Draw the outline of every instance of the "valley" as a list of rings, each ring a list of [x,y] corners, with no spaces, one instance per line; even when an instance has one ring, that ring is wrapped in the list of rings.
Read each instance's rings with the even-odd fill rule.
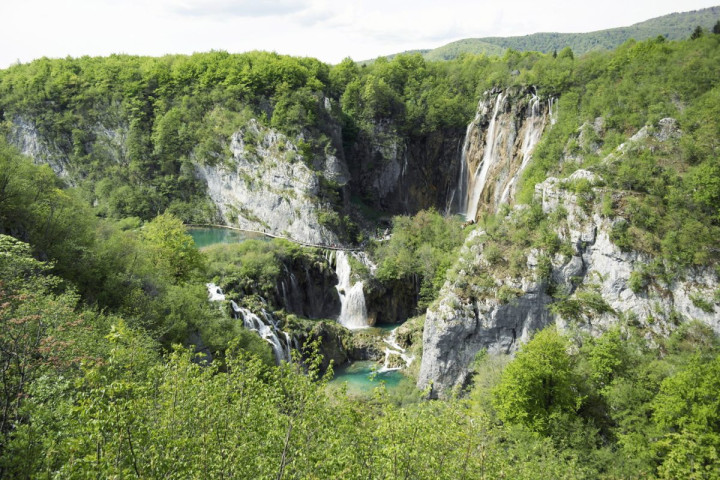
[[[42,59],[0,70],[0,351],[1,368],[0,476],[11,478],[158,477],[189,478],[717,478],[720,443],[720,162],[720,34],[702,30],[685,39],[628,40],[612,51],[506,52],[502,57],[468,54],[440,63],[412,53],[361,65],[348,58],[337,64],[264,52]]]

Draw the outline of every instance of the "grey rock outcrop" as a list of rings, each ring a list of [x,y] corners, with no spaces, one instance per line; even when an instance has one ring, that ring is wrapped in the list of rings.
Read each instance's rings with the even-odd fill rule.
[[[690,269],[667,284],[655,280],[640,288],[634,287],[631,277],[653,261],[652,257],[636,251],[623,251],[611,239],[613,229],[622,219],[605,217],[595,208],[590,208],[571,187],[581,180],[589,182],[596,199],[607,193],[601,186],[602,180],[590,171],[578,170],[566,179],[549,178],[536,186],[535,193],[545,213],[551,214],[562,207],[565,220],[554,227],[560,240],[571,245],[571,254],[552,257],[549,279],[555,290],[565,292],[568,299],[582,302],[589,293],[602,308],[589,308],[573,318],[551,313],[550,305],[557,300],[547,294],[547,284],[533,282],[540,252],[532,250],[527,253],[528,274],[520,281],[504,278],[493,278],[498,289],[502,286],[512,288],[517,296],[504,304],[496,297],[484,298],[473,293],[475,286],[467,284],[461,269],[484,263],[482,246],[473,240],[483,232],[473,232],[467,240],[460,257],[457,278],[443,287],[438,302],[428,310],[423,339],[423,355],[418,385],[422,389],[432,386],[432,396],[442,396],[454,388],[461,387],[468,381],[469,367],[479,351],[484,349],[491,353],[514,353],[520,344],[530,339],[533,332],[555,322],[560,330],[580,329],[597,335],[613,325],[630,323],[642,329],[650,339],[654,336],[668,336],[682,321],[699,320],[720,335],[720,305],[717,301],[718,277],[712,269]]]
[[[15,145],[22,154],[30,157],[37,165],[44,164],[48,164],[58,177],[62,178],[72,185],[72,179],[69,172],[69,165],[68,160],[55,145],[50,144],[42,138],[36,126],[30,120],[20,117],[15,117],[11,123],[10,134],[8,139],[11,144]]]
[[[431,388],[431,397],[441,396],[454,388],[462,388],[469,380],[469,366],[481,350],[494,354],[507,354],[515,352],[520,344],[529,340],[533,332],[549,324],[552,318],[546,307],[553,299],[545,293],[545,285],[529,279],[519,281],[506,280],[506,285],[516,289],[518,295],[510,301],[503,301],[495,297],[485,298],[472,298],[472,295],[458,294],[459,287],[465,284],[464,271],[460,270],[456,282],[447,282],[441,291],[439,301],[427,311],[423,336],[423,353],[418,382],[419,389]],[[483,264],[482,247],[473,244],[473,239],[483,233],[475,230],[469,237],[461,253],[461,258],[469,259],[476,264]],[[528,261],[532,271],[537,266]]]
[[[223,159],[215,165],[197,164],[198,175],[206,181],[208,194],[216,205],[225,224],[241,228],[265,232],[312,244],[331,244],[339,242],[336,234],[320,222],[319,217],[323,212],[330,212],[332,207],[322,201],[320,174],[309,167],[298,151],[297,145],[286,136],[272,129],[262,127],[255,121],[251,121],[243,130],[232,135],[229,146],[232,158]],[[329,176],[337,182],[346,181],[345,167],[334,155],[327,155],[322,161]],[[245,140],[245,135],[258,139],[255,144]]]
[[[457,183],[460,151],[462,143],[462,131],[458,129],[448,129],[419,136],[408,136],[401,133],[391,121],[384,120],[375,122],[371,132],[361,131],[357,139],[350,148],[346,150],[347,162],[352,178],[350,185],[352,192],[377,208],[391,214],[413,214],[420,210],[433,207],[443,211]]]
[[[720,308],[714,307],[711,312],[701,308],[698,298],[712,299],[718,285],[715,273],[708,269],[690,269],[669,284],[653,284],[645,288],[633,290],[631,286],[631,275],[653,261],[653,257],[634,251],[624,251],[611,241],[612,227],[623,219],[602,217],[598,211],[585,212],[579,205],[577,195],[562,187],[582,177],[596,184],[600,179],[590,172],[579,170],[562,182],[552,177],[536,186],[536,195],[541,199],[544,212],[549,213],[562,206],[567,210],[567,221],[564,228],[559,231],[562,239],[570,241],[575,253],[568,262],[554,270],[555,281],[562,285],[593,286],[616,314],[606,313],[590,320],[584,327],[594,331],[601,331],[617,322],[619,314],[631,318],[650,332],[660,335],[666,335],[681,321],[695,319],[705,323],[720,335]],[[567,321],[561,317],[557,319],[560,326],[566,325]],[[595,188],[596,197],[603,194],[603,189]],[[582,265],[581,269],[572,270],[573,266]]]

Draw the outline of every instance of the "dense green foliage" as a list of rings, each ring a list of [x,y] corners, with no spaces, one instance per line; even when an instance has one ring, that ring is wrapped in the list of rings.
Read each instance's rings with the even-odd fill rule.
[[[423,56],[428,60],[450,60],[467,53],[502,56],[508,49],[519,51],[537,51],[545,53],[558,52],[567,47],[571,48],[577,55],[599,50],[613,50],[629,39],[644,40],[662,36],[669,40],[679,40],[689,38],[698,26],[707,31],[711,31],[720,16],[720,7],[711,7],[695,11],[671,14],[641,22],[628,27],[622,27],[585,33],[537,33],[515,37],[488,37],[473,39],[463,39],[431,50],[423,51]]]
[[[318,373],[319,358],[304,371],[294,365],[270,366],[232,346],[220,364],[201,366],[181,347],[161,357],[150,338],[117,317],[106,317],[80,307],[71,292],[51,293],[58,279],[47,274],[47,266],[31,258],[27,245],[1,236],[0,276],[5,302],[0,310],[0,359],[6,367],[1,398],[4,408],[0,448],[0,467],[4,477],[187,477],[236,475],[245,478],[538,478],[631,478],[648,475],[663,478],[715,478],[720,434],[716,393],[720,376],[717,340],[705,328],[692,324],[651,350],[639,333],[614,330],[597,339],[584,339],[582,349],[569,353],[569,341],[551,330],[539,333],[498,376],[487,377],[489,357],[480,360],[478,385],[467,398],[399,405],[380,390],[369,401],[359,402],[327,388]]]
[[[374,252],[378,265],[376,277],[380,282],[410,284],[415,286],[418,298],[417,305],[418,312],[423,312],[435,298],[445,280],[446,271],[454,262],[464,239],[460,218],[454,217],[445,217],[434,211],[422,211],[413,217],[398,216],[393,219],[392,236],[388,241],[378,243]]]
[[[3,300],[0,310],[0,361],[3,368],[0,468],[4,477],[166,476],[173,478],[231,475],[258,478],[308,477],[385,478],[629,478],[645,476],[664,478],[716,478],[720,437],[717,396],[720,371],[718,339],[704,327],[689,323],[668,339],[655,338],[656,347],[648,348],[645,333],[625,327],[596,338],[565,339],[550,329],[540,333],[506,367],[487,356],[479,360],[476,385],[465,399],[403,404],[403,400],[379,393],[362,403],[327,388],[317,373],[319,358],[304,371],[295,366],[269,367],[269,352],[260,339],[226,327],[215,328],[230,347],[214,365],[202,366],[193,360],[191,352],[178,347],[163,356],[155,339],[181,338],[185,322],[197,322],[209,314],[203,285],[192,284],[198,252],[191,253],[177,221],[165,214],[137,230],[130,221],[116,226],[61,207],[70,197],[53,197],[67,191],[37,192],[28,203],[15,203],[32,177],[44,171],[6,150],[4,172],[14,172],[5,185],[2,208],[3,220],[34,240],[18,215],[40,215],[44,204],[54,199],[68,216],[42,217],[47,225],[89,221],[87,256],[76,257],[86,267],[95,252],[102,252],[107,269],[89,268],[89,277],[98,279],[95,296],[74,293],[74,270],[52,265],[32,258],[30,246],[10,237],[0,236],[0,288]],[[423,244],[446,252],[462,239],[438,235],[448,221],[427,211],[416,218],[396,220],[397,244],[387,248],[417,252]],[[238,268],[270,268],[296,247],[267,242],[262,246],[249,244]],[[152,262],[158,273],[147,270],[136,281],[144,281],[128,301],[112,306],[117,313],[100,313],[86,303],[91,298],[102,298],[142,272],[144,262]],[[199,288],[197,300],[167,293],[195,285]],[[152,305],[164,305],[167,323],[155,324]],[[114,266],[121,275],[119,283],[99,282]],[[115,256],[118,241],[133,262],[126,264]],[[557,248],[558,240],[539,234],[548,248]],[[64,237],[43,244],[62,250]],[[494,218],[485,217],[485,226],[492,235]],[[214,329],[197,324],[206,339]],[[540,217],[531,207],[526,215]]]
[[[321,121],[321,92],[330,90],[329,67],[314,59],[300,59],[259,52],[233,56],[221,51],[203,54],[155,58],[114,55],[107,58],[43,59],[24,65],[17,65],[0,72],[0,129],[4,135],[39,135],[59,151],[40,155],[55,156],[81,188],[84,197],[99,204],[101,214],[118,217],[137,216],[147,220],[167,210],[187,221],[206,221],[216,218],[214,208],[205,197],[204,184],[195,177],[192,160],[215,163],[227,147],[228,136],[254,116],[288,133],[317,129]],[[25,125],[25,130],[19,133],[11,127],[13,122]]]
[[[36,166],[0,141],[0,174],[2,185],[0,192],[0,232],[7,232],[30,243],[34,257],[50,262],[46,266],[59,282],[74,289],[86,305],[122,316],[130,326],[141,329],[166,345],[176,342],[186,342],[191,332],[201,332],[212,351],[223,347],[235,336],[243,336],[252,343],[255,337],[245,332],[218,310],[207,305],[204,274],[205,260],[195,247],[181,222],[170,214],[161,215],[143,225],[139,219],[130,218],[117,222],[97,218],[79,196],[77,190],[64,188],[47,166]]]
[[[226,477],[251,478],[718,478],[720,459],[720,346],[714,332],[689,321],[667,338],[656,337],[618,312],[618,326],[596,338],[577,333],[568,339],[551,329],[536,334],[512,360],[480,354],[475,364],[475,383],[462,397],[439,401],[403,401],[379,391],[361,403],[327,387],[320,373],[323,360],[309,351],[302,362],[275,367],[267,344],[207,301],[206,276],[215,279],[227,292],[253,300],[272,297],[288,263],[329,263],[317,252],[282,241],[245,243],[197,252],[180,221],[214,216],[192,169],[192,161],[213,163],[230,135],[253,117],[290,135],[307,134],[306,151],[329,147],[325,129],[328,115],[343,123],[346,146],[384,122],[409,138],[468,124],[480,93],[494,86],[535,85],[543,99],[560,95],[556,121],[542,141],[523,183],[527,206],[480,217],[478,233],[464,251],[466,268],[451,267],[466,236],[458,220],[430,211],[393,220],[393,237],[374,246],[378,282],[413,285],[419,311],[432,302],[448,276],[466,299],[511,302],[518,292],[495,281],[524,276],[530,250],[535,250],[538,279],[550,288],[551,259],[572,253],[572,247],[555,232],[567,213],[560,208],[548,217],[530,198],[534,185],[551,173],[564,177],[581,167],[599,173],[605,184],[567,184],[588,208],[600,201],[602,215],[619,218],[611,234],[616,245],[658,255],[658,260],[632,277],[630,287],[640,293],[654,277],[670,278],[671,270],[715,263],[720,222],[719,108],[720,36],[706,32],[677,44],[659,39],[627,43],[614,52],[577,56],[568,48],[555,55],[510,51],[502,58],[466,55],[452,62],[433,63],[413,54],[359,68],[349,59],[332,68],[315,60],[260,53],[233,56],[219,51],[187,57],[42,60],[0,72],[1,133],[14,136],[13,123],[37,130],[67,156],[77,188],[69,188],[46,166],[36,166],[0,140],[0,234],[0,258],[0,476],[6,478]],[[589,287],[568,298],[555,290],[555,312],[572,321],[611,308]],[[216,360],[194,357],[189,338],[198,333]],[[113,125],[129,141],[124,152],[97,126]],[[657,122],[664,117],[676,117],[680,136]],[[648,136],[616,148],[646,124]],[[329,112],[320,106],[325,94],[340,104]],[[406,334],[418,337],[422,318]],[[709,299],[697,298],[694,303],[714,308]]]
[[[568,61],[566,80],[562,82],[556,123],[541,141],[535,152],[533,162],[525,173],[521,200],[529,201],[535,184],[550,175],[565,176],[582,167],[597,172],[614,193],[604,199],[596,198],[586,188],[586,201],[605,201],[604,215],[618,215],[628,222],[619,226],[612,240],[624,248],[631,248],[663,257],[666,268],[676,271],[692,265],[706,265],[718,259],[714,245],[720,225],[717,140],[719,133],[718,110],[720,90],[720,35],[705,35],[696,39],[683,42],[669,42],[659,39],[639,43],[629,42],[612,53],[594,54]],[[628,143],[629,136],[644,127],[648,125],[647,135]],[[677,119],[677,125],[671,121],[658,122],[667,117]],[[564,158],[572,161],[557,162]]]

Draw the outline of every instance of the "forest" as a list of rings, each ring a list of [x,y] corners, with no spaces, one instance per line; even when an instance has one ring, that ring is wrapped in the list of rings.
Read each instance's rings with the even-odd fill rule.
[[[217,222],[217,213],[192,165],[220,162],[229,137],[251,119],[300,140],[303,160],[327,151],[348,149],[384,121],[410,142],[441,131],[464,131],[482,94],[494,88],[532,87],[540,98],[557,98],[557,120],[543,136],[522,179],[517,201],[529,206],[512,218],[506,210],[485,214],[476,225],[464,230],[459,219],[429,209],[392,217],[391,240],[379,243],[363,227],[368,220],[342,200],[343,187],[323,185],[350,242],[364,241],[377,265],[376,290],[412,283],[417,300],[413,314],[419,323],[445,282],[458,274],[459,251],[471,230],[482,227],[503,270],[522,270],[524,250],[538,248],[550,257],[566,247],[551,231],[556,218],[543,212],[533,197],[535,185],[552,176],[565,178],[581,168],[601,174],[607,194],[599,198],[586,182],[572,184],[576,195],[618,221],[611,237],[616,246],[651,256],[654,260],[634,276],[633,291],[660,288],[693,269],[707,269],[720,279],[718,240],[720,227],[720,34],[702,31],[685,40],[628,41],[615,50],[577,55],[569,48],[553,53],[507,51],[502,57],[466,54],[446,62],[427,61],[415,53],[362,66],[348,58],[336,65],[260,51],[237,55],[218,51],[187,56],[42,59],[0,70],[0,477],[7,478],[642,478],[720,478],[720,338],[707,324],[680,318],[665,337],[651,336],[631,318],[593,336],[578,322],[562,333],[552,326],[536,333],[514,356],[479,353],[472,363],[472,383],[442,400],[430,400],[410,382],[397,391],[380,387],[360,398],[328,385],[334,369],[322,360],[320,339],[309,339],[290,363],[275,364],[269,345],[207,299],[206,281],[214,281],[254,302],[269,298],[286,262],[320,263],[322,251],[280,240],[198,250],[184,224]],[[13,142],[17,124],[31,127],[68,160],[64,177],[22,155]],[[626,151],[614,161],[610,156],[633,134],[670,116],[684,134],[674,141]],[[121,159],[116,145],[98,142],[98,123],[124,125]],[[598,299],[586,294],[585,304],[559,301],[552,308],[568,317]],[[198,354],[189,338],[199,334],[213,359]],[[720,302],[720,288],[713,297],[696,299],[712,313]],[[283,323],[314,322],[281,311],[276,313]],[[343,127],[340,144],[332,139],[333,124]],[[491,264],[476,281],[494,272]],[[591,128],[601,116],[602,129]]]

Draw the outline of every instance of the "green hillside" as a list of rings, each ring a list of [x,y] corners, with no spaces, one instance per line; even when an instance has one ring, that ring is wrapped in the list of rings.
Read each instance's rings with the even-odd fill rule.
[[[720,339],[717,334],[720,285],[720,34],[670,42],[658,36],[582,57],[562,48],[557,55],[514,51],[502,57],[466,55],[447,62],[428,62],[420,55],[402,55],[361,68],[348,59],[333,67],[316,60],[259,52],[237,55],[217,51],[189,56],[41,59],[0,72],[0,478],[74,478],[431,479],[720,479]],[[525,340],[514,356],[497,355],[487,348],[468,359],[470,381],[444,400],[425,401],[434,386],[419,392],[410,381],[394,392],[382,386],[362,398],[327,385],[333,369],[323,371],[321,354],[331,341],[342,351],[366,350],[372,331],[344,332],[333,319],[302,318],[271,299],[290,287],[340,277],[337,253],[276,240],[198,250],[181,222],[211,221],[214,210],[197,170],[233,160],[232,171],[220,178],[226,185],[241,161],[259,171],[269,162],[289,164],[288,184],[312,183],[316,178],[297,167],[332,153],[351,161],[364,160],[382,175],[384,146],[410,145],[425,155],[431,138],[463,133],[478,104],[513,89],[530,93],[550,109],[547,126],[519,183],[518,208],[504,207],[461,229],[460,220],[431,211],[394,219],[390,238],[367,242],[377,273],[353,256],[352,273],[367,284],[368,299],[388,291],[386,306],[397,303],[408,287],[419,306],[448,305],[447,330],[486,328],[476,319],[488,304],[502,305],[514,322],[527,295],[517,286],[532,285],[533,298],[548,296],[547,308],[567,320],[566,334],[550,327]],[[626,302],[616,309],[602,297],[602,283],[616,279],[591,268],[610,257],[594,246],[614,244],[630,279],[620,298],[642,298],[652,308],[639,314]],[[304,357],[274,365],[269,340],[244,327],[246,317],[236,300],[262,314],[301,345]],[[412,318],[389,337],[428,359],[425,339],[438,335],[429,313]],[[322,214],[345,215],[341,187],[316,180]],[[692,285],[685,304],[663,316],[663,303],[680,281],[700,278],[713,288]],[[403,155],[407,165],[397,169],[398,185],[408,190],[436,187],[407,179],[424,166],[419,156]],[[550,179],[568,203],[546,212],[534,186]],[[604,227],[573,239],[569,226],[574,217],[578,233],[593,217]],[[221,285],[228,298],[209,304],[207,282]],[[282,156],[261,155],[282,133]],[[593,280],[573,291],[564,287],[577,281],[586,269]],[[47,165],[59,158],[63,161],[62,179]],[[338,297],[345,286],[327,281],[326,290]],[[367,181],[350,170],[350,188]],[[241,160],[229,149],[233,144],[245,146]],[[523,102],[516,109],[523,118],[533,106]],[[259,187],[260,174],[240,180]],[[596,319],[615,314],[607,329]],[[436,302],[441,285],[450,300]],[[712,321],[693,322],[697,310]],[[598,177],[574,177],[582,169]],[[40,153],[29,159],[18,148]],[[556,281],[560,268],[568,283]]]
[[[629,39],[644,40],[662,35],[670,40],[677,40],[689,37],[697,26],[710,31],[720,18],[720,6],[693,11],[671,14],[655,18],[626,27],[622,27],[585,33],[539,33],[514,37],[490,37],[459,40],[431,50],[423,55],[429,60],[448,60],[456,57],[463,53],[494,55],[502,55],[508,48],[520,51],[536,51],[551,53],[569,46],[577,55],[596,50],[612,50]]]

